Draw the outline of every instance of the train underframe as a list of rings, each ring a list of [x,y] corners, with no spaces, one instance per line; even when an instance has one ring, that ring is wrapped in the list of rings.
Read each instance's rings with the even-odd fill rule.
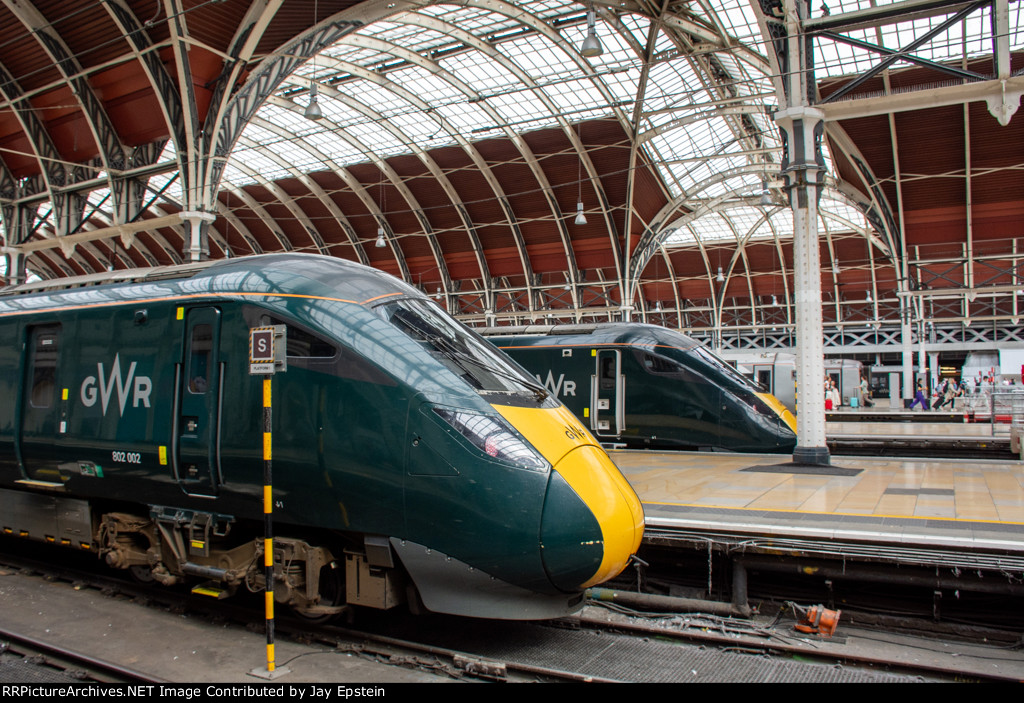
[[[109,567],[128,570],[140,581],[172,586],[191,583],[193,593],[219,598],[229,597],[242,588],[256,593],[266,589],[265,539],[238,525],[231,516],[164,506],[137,509],[133,506],[104,509],[82,499],[0,489],[0,527],[7,534],[95,552]],[[344,537],[331,534],[332,541],[283,535],[273,537],[274,602],[311,619],[327,619],[346,612],[354,605],[386,610],[407,603],[417,611],[419,599],[385,536],[361,535]]]

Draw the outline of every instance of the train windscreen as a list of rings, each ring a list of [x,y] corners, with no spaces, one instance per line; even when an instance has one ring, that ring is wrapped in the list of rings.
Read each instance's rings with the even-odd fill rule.
[[[411,338],[423,345],[431,355],[483,395],[531,396],[539,403],[548,399],[548,391],[526,376],[496,348],[458,324],[430,302],[409,298],[387,301],[376,307],[377,313]]]

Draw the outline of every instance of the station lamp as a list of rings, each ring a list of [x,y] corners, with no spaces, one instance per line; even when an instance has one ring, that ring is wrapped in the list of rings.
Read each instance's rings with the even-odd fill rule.
[[[603,52],[603,47],[596,34],[595,21],[595,13],[592,5],[588,7],[587,14],[588,33],[581,47],[581,52],[582,56],[589,58],[600,56]]]

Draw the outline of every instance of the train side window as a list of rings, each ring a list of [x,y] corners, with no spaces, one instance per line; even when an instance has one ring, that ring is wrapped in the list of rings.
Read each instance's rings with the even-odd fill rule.
[[[189,369],[188,373],[189,383],[189,391],[194,394],[203,394],[207,392],[209,383],[209,359],[212,347],[212,326],[208,324],[198,324],[193,328],[190,343]]]
[[[38,328],[33,331],[32,344],[31,371],[32,383],[29,401],[31,406],[35,408],[48,408],[53,405],[56,386],[56,374],[59,346],[59,325],[42,328]]]
[[[601,358],[600,377],[600,386],[601,390],[609,390],[615,388],[616,379],[615,377],[616,361],[615,357],[610,356]]]

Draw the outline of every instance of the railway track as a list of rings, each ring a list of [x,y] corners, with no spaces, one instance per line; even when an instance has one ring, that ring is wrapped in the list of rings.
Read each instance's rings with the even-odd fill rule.
[[[796,634],[789,619],[764,615],[747,620],[696,613],[645,613],[589,607],[578,617],[547,623],[485,621],[429,615],[412,618],[391,613],[361,613],[354,626],[313,625],[303,620],[280,617],[276,628],[280,638],[290,638],[321,650],[369,658],[395,666],[417,669],[453,679],[493,681],[588,681],[701,682],[747,680],[812,681],[1020,680],[1024,671],[1024,657],[1017,652],[922,637],[911,639],[844,625],[832,639]],[[199,601],[173,590],[150,588],[95,573],[4,556],[8,568],[31,570],[36,578],[74,582],[80,588],[99,589],[111,597],[190,614],[218,627],[227,621],[254,631],[262,628],[262,611],[255,604]]]
[[[874,437],[865,435],[861,436],[829,437],[826,443],[831,453],[836,456],[857,456],[901,458],[980,459],[1012,461],[1019,460],[1019,456],[1011,451],[1009,440],[1004,438],[979,439],[975,438],[958,439],[954,438],[930,437],[917,438],[911,437]]]
[[[16,680],[23,682],[85,684],[97,683],[150,684],[166,683],[162,678],[111,662],[60,645],[6,629],[0,627],[0,669],[4,674],[3,681]]]

